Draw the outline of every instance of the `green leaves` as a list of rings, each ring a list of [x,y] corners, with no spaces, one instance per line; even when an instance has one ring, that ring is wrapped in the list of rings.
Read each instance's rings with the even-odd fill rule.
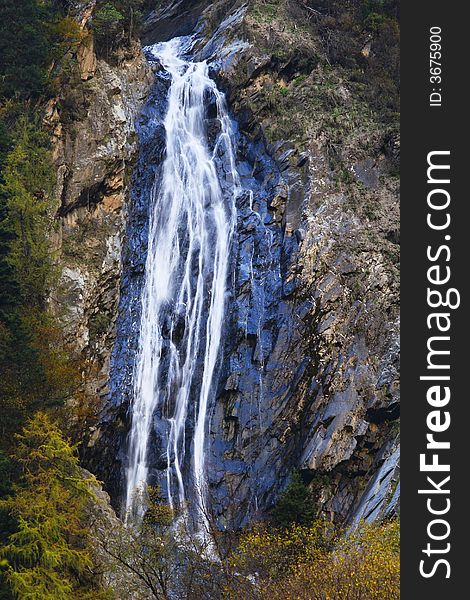
[[[105,38],[112,36],[119,32],[122,32],[123,26],[123,22],[125,19],[124,15],[112,4],[108,3],[94,13],[93,20],[93,28],[97,36]]]
[[[76,448],[68,444],[59,430],[44,413],[37,413],[25,426],[21,434],[17,436],[18,443],[13,458],[19,464],[22,474],[19,482],[14,487],[14,495],[0,502],[0,510],[7,510],[16,521],[16,529],[8,538],[7,542],[0,550],[0,559],[8,561],[8,567],[4,576],[15,596],[27,600],[68,600],[72,598],[82,598],[81,591],[82,587],[81,576],[91,564],[85,532],[82,523],[86,503],[94,496],[90,488],[95,482],[95,478],[84,478],[80,469]]]
[[[71,17],[61,13],[56,3],[37,0],[23,0],[19,2],[12,0],[2,0],[0,7],[0,102],[5,99],[13,99],[21,101],[41,98],[51,93],[54,81],[61,69],[53,68],[55,61],[63,60],[64,55],[77,48],[84,35],[78,22]]]
[[[4,0],[0,6],[0,97],[36,97],[42,93],[47,83],[47,69],[49,61],[49,46],[46,23],[49,11],[43,4],[33,0],[23,0],[19,2],[12,0]]]
[[[20,286],[22,298],[25,303],[39,304],[44,296],[50,280],[52,262],[49,242],[47,235],[51,222],[51,199],[54,180],[50,155],[44,133],[24,115],[18,121],[16,128],[16,144],[7,156],[3,166],[3,182],[0,186],[0,194],[5,200],[6,215],[0,225],[0,233],[10,237],[9,251],[5,259],[15,272],[16,279]]]
[[[99,48],[106,48],[106,54],[109,59],[109,52],[114,50],[118,47],[128,45],[138,32],[142,16],[141,10],[143,5],[143,0],[116,0],[113,2],[107,2],[97,8],[93,14],[92,23],[92,29]]]
[[[46,311],[46,297],[56,276],[56,272],[50,239],[54,217],[53,193],[54,175],[49,148],[48,139],[36,117],[30,114],[23,114],[16,118],[16,122],[9,132],[9,147],[4,156],[0,184],[0,369],[2,373],[0,384],[0,400],[2,404],[3,432],[15,429],[28,405],[42,401],[46,404],[45,395],[52,397],[57,395],[51,386],[51,355],[57,352],[57,347],[47,347],[51,336],[51,323]]]
[[[291,479],[285,491],[281,493],[272,514],[275,525],[282,527],[287,527],[292,524],[307,525],[313,522],[315,515],[315,504],[312,492],[303,481],[300,472],[295,470],[292,474]]]

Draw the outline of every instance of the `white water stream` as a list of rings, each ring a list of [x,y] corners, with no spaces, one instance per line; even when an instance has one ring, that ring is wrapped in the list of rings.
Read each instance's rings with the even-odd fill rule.
[[[171,77],[167,112],[164,122],[166,133],[166,155],[160,176],[154,183],[151,193],[148,250],[145,271],[138,352],[135,371],[127,478],[126,511],[138,514],[140,509],[135,500],[136,492],[149,478],[149,444],[156,410],[166,422],[167,491],[170,505],[185,510],[189,501],[199,529],[207,527],[205,455],[208,415],[221,347],[231,242],[235,226],[235,198],[239,190],[232,130],[223,95],[209,76],[207,62],[190,62],[181,57],[187,39],[174,39],[147,49]],[[215,149],[211,151],[208,139],[206,111],[209,97],[216,103],[219,128]],[[216,167],[216,155],[222,156],[229,191],[223,192]],[[186,439],[189,431],[192,439]]]

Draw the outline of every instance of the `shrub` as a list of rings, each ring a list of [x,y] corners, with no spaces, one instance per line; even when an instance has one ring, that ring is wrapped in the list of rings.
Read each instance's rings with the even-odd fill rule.
[[[144,0],[114,0],[114,2],[108,2],[101,6],[99,4],[93,15],[92,26],[96,41],[98,51],[103,51],[108,59],[118,47],[126,47],[138,34],[142,19],[142,11],[144,4]]]
[[[123,32],[123,27],[124,15],[112,4],[108,3],[94,13],[93,18],[93,29],[98,39],[111,40],[115,35]]]
[[[316,514],[316,510],[314,498],[312,493],[304,482],[299,471],[294,471],[287,487],[280,495],[276,505],[272,512],[273,521],[276,526],[283,527],[287,527],[294,523],[301,525],[307,525],[313,522]]]
[[[288,575],[274,586],[267,586],[262,598],[268,600],[284,600],[289,597],[298,600],[398,600],[400,596],[399,589],[400,568],[399,559],[399,534],[398,521],[384,524],[363,525],[345,536],[339,542],[333,552],[325,554],[316,560],[311,560],[308,556],[292,566]]]
[[[266,529],[259,529],[243,536],[237,552],[231,558],[231,568],[239,575],[227,590],[227,597],[234,600],[242,597],[246,600],[399,600],[399,529],[397,521],[380,524],[362,525],[358,528],[343,535],[330,524],[319,521],[308,527],[292,526],[291,528],[276,532]]]

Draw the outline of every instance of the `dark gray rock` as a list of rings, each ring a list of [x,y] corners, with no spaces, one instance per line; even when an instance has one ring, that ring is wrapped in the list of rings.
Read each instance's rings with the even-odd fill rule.
[[[332,182],[326,149],[313,139],[301,150],[290,141],[267,142],[259,115],[246,100],[247,92],[271,61],[265,50],[250,46],[240,33],[245,13],[237,2],[172,3],[167,12],[153,15],[146,25],[146,43],[199,29],[203,39],[194,51],[210,61],[213,74],[226,92],[234,111],[238,170],[245,191],[237,199],[237,229],[232,258],[232,279],[216,393],[212,400],[207,462],[210,506],[221,527],[245,525],[249,519],[266,516],[294,468],[299,468],[317,492],[318,509],[338,520],[381,517],[396,507],[396,425],[398,417],[398,318],[396,273],[386,258],[387,243],[394,244],[396,197],[384,193],[376,156],[356,163],[355,176],[377,194],[377,207],[385,216],[376,226],[352,210],[348,188],[339,191]],[[123,256],[121,297],[107,402],[87,456],[99,478],[104,480],[118,508],[125,471],[133,370],[140,315],[140,298],[145,260],[148,216],[147,193],[164,155],[163,117],[167,84],[156,72],[156,85],[138,123],[141,150],[133,181],[133,191],[127,217],[127,240]],[[152,479],[164,485],[164,470],[167,466],[161,443],[167,433],[157,412],[151,445]],[[219,164],[220,174],[227,172],[222,153]],[[393,156],[397,145],[390,141],[389,156]]]

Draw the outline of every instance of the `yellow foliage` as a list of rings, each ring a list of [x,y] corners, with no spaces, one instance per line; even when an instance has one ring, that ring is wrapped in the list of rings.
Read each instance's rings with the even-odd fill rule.
[[[232,567],[241,574],[233,588],[227,590],[227,597],[234,600],[239,589],[243,587],[246,598],[264,600],[399,600],[399,525],[396,520],[381,524],[362,524],[356,529],[342,535],[330,525],[319,520],[310,527],[296,526],[284,531],[258,529],[243,537],[236,554],[232,559]]]

